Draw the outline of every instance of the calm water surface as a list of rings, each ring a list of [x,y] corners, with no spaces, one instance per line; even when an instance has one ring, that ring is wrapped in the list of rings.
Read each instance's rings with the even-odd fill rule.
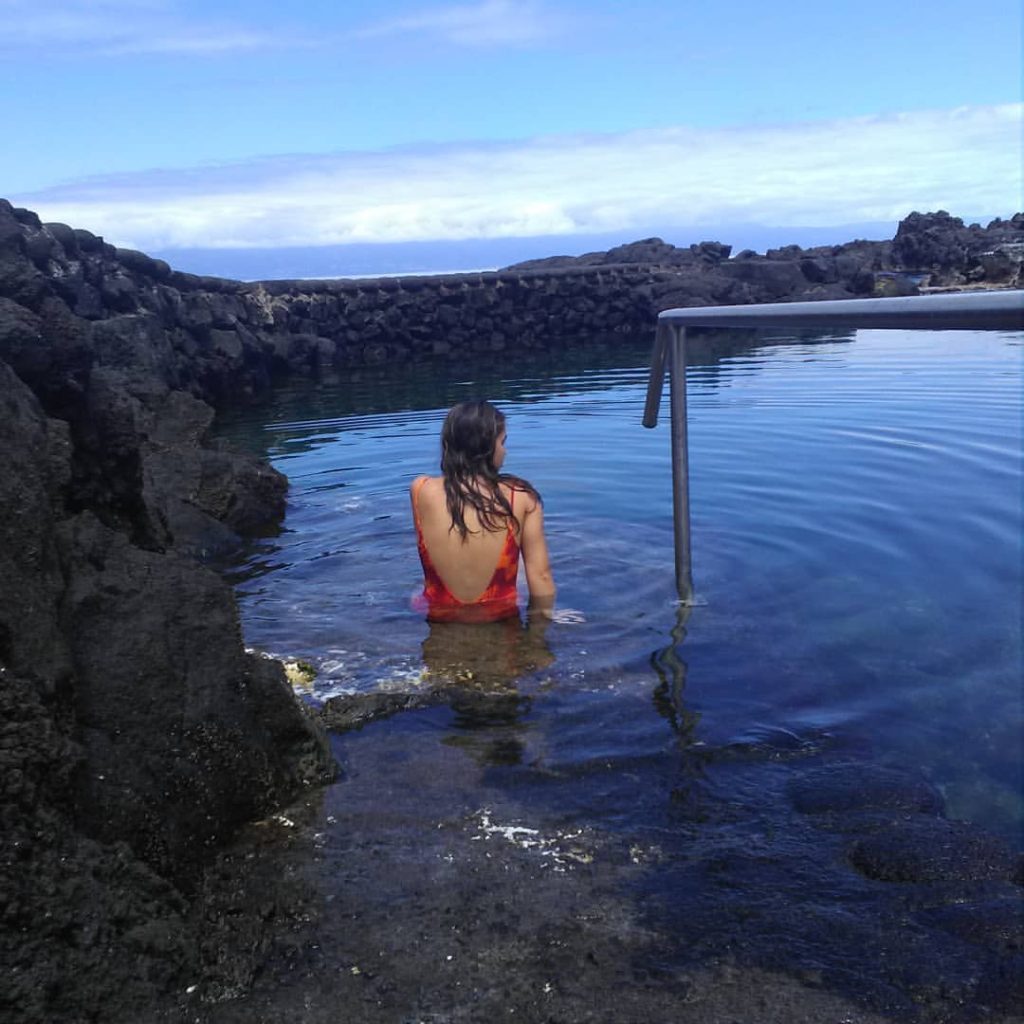
[[[843,337],[720,335],[716,348],[698,345],[688,374],[694,574],[700,604],[687,616],[674,603],[668,419],[652,432],[640,427],[650,343],[620,342],[553,356],[546,362],[391,368],[333,385],[296,384],[278,393],[272,406],[225,420],[223,433],[266,454],[292,481],[285,532],[252,547],[230,573],[238,588],[247,643],[280,656],[308,658],[319,670],[309,698],[429,685],[430,675],[461,662],[469,678],[510,686],[541,699],[529,723],[488,743],[486,727],[462,738],[483,757],[557,769],[657,757],[679,739],[711,749],[747,744],[833,744],[881,762],[922,769],[945,793],[948,811],[1018,839],[1021,825],[1022,341],[1020,334],[863,331]],[[451,637],[433,632],[409,606],[421,580],[408,504],[408,482],[422,472],[437,472],[439,427],[449,404],[476,395],[493,398],[508,414],[508,469],[531,480],[543,495],[560,606],[582,619],[530,630]]]

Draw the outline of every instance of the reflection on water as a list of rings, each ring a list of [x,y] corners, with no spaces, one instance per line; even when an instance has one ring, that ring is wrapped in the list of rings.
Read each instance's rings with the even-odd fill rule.
[[[556,659],[545,639],[551,620],[545,615],[527,615],[525,626],[518,615],[492,623],[428,622],[429,631],[422,644],[422,656],[427,678],[433,685],[457,684],[463,687],[492,692],[513,689],[518,677],[549,667]]]
[[[654,651],[651,656],[651,665],[658,680],[653,696],[654,704],[659,713],[668,720],[681,745],[685,747],[693,744],[700,715],[687,707],[684,700],[687,666],[680,649],[686,637],[686,624],[693,611],[693,606],[680,604],[677,609],[675,623],[671,629],[669,645]]]
[[[464,751],[482,766],[511,766],[521,764],[524,759],[526,723],[525,719],[530,709],[531,699],[515,693],[481,695],[469,688],[457,687],[449,692],[449,704],[454,712],[453,731],[444,737],[442,744]]]
[[[653,704],[658,713],[667,720],[675,736],[678,747],[679,767],[677,780],[670,794],[673,805],[686,807],[689,816],[694,819],[702,818],[701,806],[705,796],[705,751],[703,743],[698,736],[700,713],[686,704],[685,695],[687,665],[681,650],[687,634],[686,625],[694,609],[692,605],[679,604],[677,609],[668,644],[651,652],[650,663],[658,682],[653,692]]]
[[[617,335],[564,349],[468,356],[455,366],[443,362],[407,363],[346,370],[343,378],[327,377],[321,381],[298,379],[283,382],[259,411],[236,408],[221,415],[217,430],[236,444],[263,452],[266,436],[253,435],[253,426],[287,425],[286,432],[275,428],[273,439],[283,443],[290,455],[336,440],[339,430],[351,430],[351,417],[362,417],[361,429],[403,431],[403,413],[446,409],[470,396],[486,396],[496,403],[529,404],[605,391],[610,376],[625,368],[645,368],[650,360],[651,335]],[[693,328],[688,331],[687,365],[705,387],[728,386],[737,375],[756,371],[754,363],[737,366],[736,359],[799,342],[808,348],[803,359],[828,358],[826,346],[853,342],[851,332],[829,331],[788,332]],[[821,356],[814,350],[823,345]]]
[[[429,685],[446,691],[447,701],[454,713],[453,732],[442,741],[467,753],[482,765],[517,765],[523,758],[523,717],[531,707],[531,697],[520,694],[517,684],[524,677],[552,666],[556,658],[545,638],[551,621],[547,615],[527,612],[525,623],[518,615],[492,623],[428,622],[429,631],[422,644],[424,680]],[[546,686],[542,681],[536,691],[541,693]]]

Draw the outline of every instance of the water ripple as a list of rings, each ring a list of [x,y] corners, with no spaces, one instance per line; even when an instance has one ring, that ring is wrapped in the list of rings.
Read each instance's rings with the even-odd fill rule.
[[[725,750],[785,744],[818,731],[924,767],[937,782],[963,793],[1010,786],[1021,771],[1021,754],[976,741],[996,721],[1021,726],[1022,349],[1017,335],[875,331],[840,339],[738,340],[718,355],[703,348],[689,372],[692,549],[700,606],[681,624],[674,601],[667,401],[657,430],[641,430],[649,345],[552,354],[548,367],[485,364],[450,380],[439,370],[395,369],[391,376],[283,392],[262,420],[237,417],[224,425],[228,435],[268,452],[292,480],[286,531],[236,568],[247,640],[254,646],[312,660],[322,671],[314,696],[415,683],[429,631],[408,603],[420,581],[406,490],[415,474],[437,471],[439,427],[447,404],[476,392],[490,393],[509,414],[509,469],[533,481],[545,497],[547,529],[563,605],[581,611],[583,622],[551,625],[543,639],[554,660],[523,687],[553,680],[562,694],[559,764],[654,755],[669,738],[669,725],[655,710],[671,691],[679,713],[697,715],[701,740]],[[618,726],[626,705],[639,716],[634,729]]]

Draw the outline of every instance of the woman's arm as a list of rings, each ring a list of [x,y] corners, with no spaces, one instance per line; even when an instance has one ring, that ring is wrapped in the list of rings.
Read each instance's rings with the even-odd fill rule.
[[[417,495],[420,485],[429,478],[425,475],[421,475],[414,479],[410,485],[409,490],[412,511],[414,522],[418,520]]]
[[[532,507],[527,509],[524,517],[521,542],[521,548],[532,608],[549,608],[553,606],[556,590],[551,570],[548,551],[543,524],[543,509],[540,501],[535,501]]]

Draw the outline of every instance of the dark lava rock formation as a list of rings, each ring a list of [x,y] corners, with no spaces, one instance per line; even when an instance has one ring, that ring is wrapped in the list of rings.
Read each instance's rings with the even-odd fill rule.
[[[1008,221],[997,218],[984,228],[977,224],[965,226],[961,220],[943,211],[931,214],[912,213],[900,223],[892,245],[892,257],[895,264],[904,267],[925,269],[949,284],[984,282],[996,284],[1020,284],[1024,239],[1024,214],[1017,213]]]
[[[154,297],[171,272],[140,255],[123,256],[86,233],[42,228],[33,215],[0,206],[0,763],[3,772],[0,805],[0,1018],[9,1021],[137,1019],[158,993],[192,982],[203,970],[192,898],[210,854],[244,822],[267,813],[334,773],[322,732],[295,699],[278,663],[245,654],[232,590],[196,559],[250,531],[272,528],[283,514],[286,480],[254,459],[205,443],[214,410],[205,400],[266,388],[265,369],[213,344],[198,352],[196,336],[142,308],[133,271],[149,274]]]
[[[917,292],[919,285],[935,288],[961,288],[975,286],[1020,287],[1024,260],[1024,214],[1017,213],[1009,220],[997,218],[984,227],[978,224],[967,225],[944,211],[924,214],[913,212],[900,223],[893,241],[857,240],[838,245],[803,248],[795,244],[768,250],[763,256],[747,249],[730,258],[731,246],[709,240],[682,249],[656,237],[577,257],[558,256],[517,263],[506,270],[549,271],[607,267],[633,263],[673,270],[676,276],[661,276],[656,291],[656,306],[660,309],[693,305],[846,298],[869,295]]]

